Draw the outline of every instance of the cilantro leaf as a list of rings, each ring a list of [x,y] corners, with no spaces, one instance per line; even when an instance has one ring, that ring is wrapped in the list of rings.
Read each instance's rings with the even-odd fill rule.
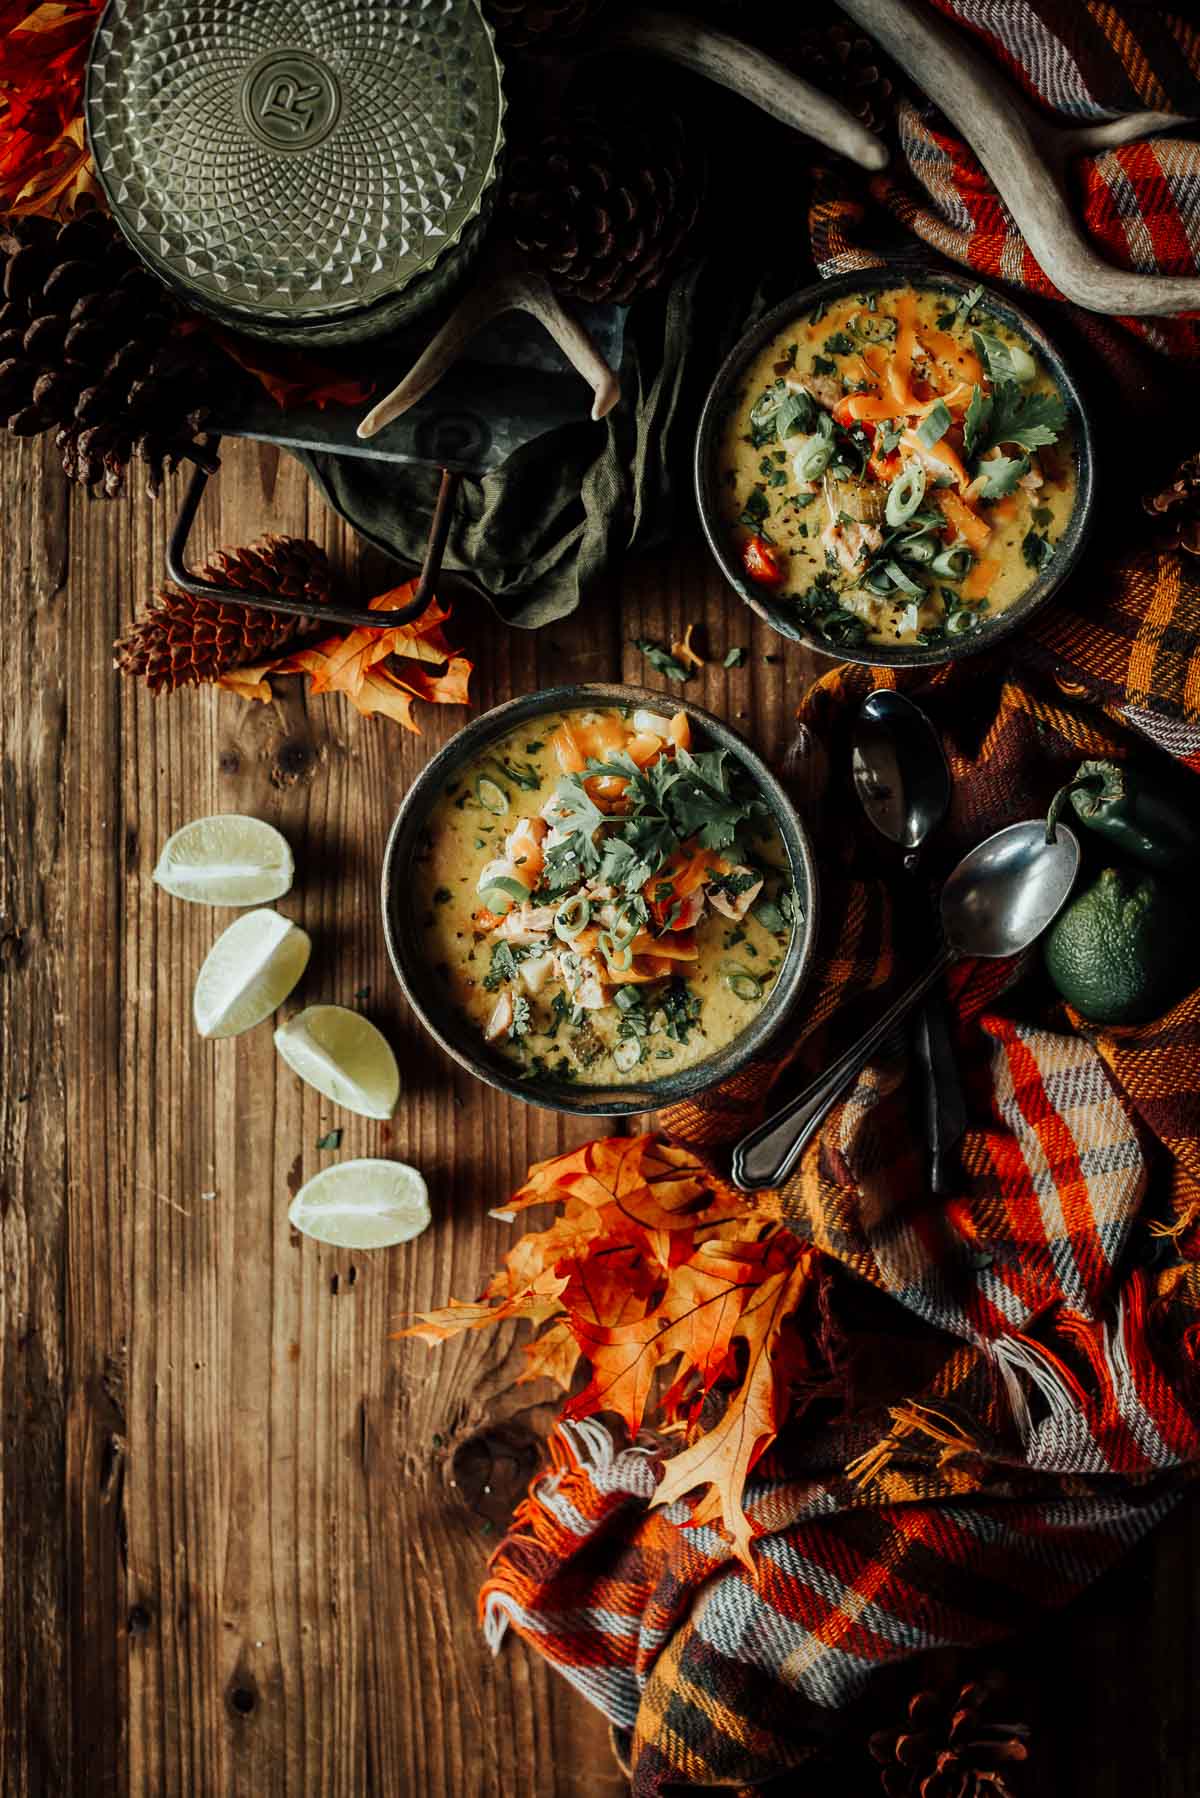
[[[739,667],[745,663],[747,653],[745,647],[740,645],[735,645],[729,649],[724,659],[723,666],[727,669]]]
[[[833,356],[852,354],[856,347],[853,339],[847,332],[839,331],[830,334],[825,338],[823,348]]]
[[[1054,549],[1047,538],[1032,529],[1024,538],[1022,544],[1022,558],[1028,566],[1039,571],[1046,566],[1053,557]]]
[[[990,396],[985,396],[979,385],[974,385],[971,398],[964,417],[964,453],[969,458],[974,456],[978,447],[987,441],[988,431],[993,409],[993,402]]]
[[[984,366],[994,386],[1014,382],[1013,368],[1008,348],[1002,339],[991,333],[976,330],[972,332],[972,343],[977,355]]]
[[[532,952],[531,946],[513,946],[505,941],[493,945],[489,970],[483,981],[484,990],[494,991],[516,978],[519,963],[527,958]]]
[[[634,639],[633,646],[641,652],[655,670],[668,678],[681,683],[691,678],[692,670],[679,661],[669,650],[651,639]],[[769,503],[764,492],[756,487],[747,499],[742,517],[744,522],[760,523],[769,513]]]
[[[979,496],[986,500],[995,500],[1012,493],[1016,488],[1021,477],[1029,471],[1030,464],[1028,456],[1014,458],[990,457],[979,464],[978,474],[986,480]]]
[[[640,858],[630,843],[619,836],[611,836],[604,842],[598,873],[599,880],[629,893],[639,892],[651,878],[653,870],[648,863]]]
[[[1015,444],[1026,450],[1054,443],[1066,425],[1066,407],[1060,395],[1056,393],[1023,390],[1014,383],[1005,383],[997,388],[993,397],[993,409],[986,446]]]

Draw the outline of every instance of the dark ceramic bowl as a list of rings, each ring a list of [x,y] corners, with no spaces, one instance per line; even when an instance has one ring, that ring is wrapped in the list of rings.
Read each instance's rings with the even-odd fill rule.
[[[1036,348],[1063,396],[1075,450],[1076,504],[1051,561],[1020,598],[991,621],[966,634],[932,645],[831,644],[799,617],[794,603],[748,580],[721,509],[719,464],[725,427],[751,362],[780,332],[818,302],[903,285],[944,292],[956,301],[979,283],[954,274],[901,267],[883,268],[847,274],[802,290],[775,307],[744,336],[723,363],[709,391],[699,423],[695,465],[696,492],[701,521],[708,543],[727,580],[748,605],[779,633],[833,659],[877,666],[924,666],[944,663],[984,650],[1023,627],[1075,568],[1092,521],[1094,488],[1092,439],[1077,385],[1059,353],[1038,325],[1003,295],[986,289],[975,306],[1008,328],[1023,334]]]
[[[515,699],[472,721],[433,758],[408,792],[388,836],[382,875],[382,905],[388,954],[404,994],[424,1026],[446,1052],[477,1077],[516,1098],[552,1109],[582,1115],[611,1116],[638,1114],[692,1096],[728,1078],[762,1049],[790,1010],[808,975],[817,928],[817,887],[812,851],[805,831],[782,787],[764,764],[726,724],[708,712],[687,702],[685,709],[709,744],[729,751],[754,780],[784,841],[804,921],[795,931],[771,994],[750,1024],[729,1046],[694,1066],[645,1082],[601,1087],[576,1081],[522,1080],[513,1064],[491,1047],[449,1001],[427,955],[421,922],[414,906],[411,873],[431,811],[445,784],[513,727],[555,711],[646,705],[662,710],[664,695],[630,686],[593,684],[561,687]]]

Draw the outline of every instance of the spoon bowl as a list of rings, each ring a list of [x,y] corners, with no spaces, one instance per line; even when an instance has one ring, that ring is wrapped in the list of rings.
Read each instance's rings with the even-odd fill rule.
[[[945,817],[951,801],[951,774],[936,733],[923,711],[898,691],[880,688],[863,700],[856,722],[852,747],[852,774],[857,794],[869,820],[882,835],[912,857]]]
[[[941,899],[941,918],[946,941],[956,957],[1000,958],[1022,952],[1045,930],[1066,902],[1079,868],[1080,846],[1073,833],[1060,827],[1054,840],[1047,841],[1044,821],[1034,820],[1005,827],[972,850],[959,862],[945,883]]]
[[[841,1091],[956,960],[965,957],[997,958],[1016,954],[1031,946],[1067,902],[1078,870],[1081,849],[1074,834],[1061,826],[1049,841],[1041,819],[1009,825],[984,841],[960,861],[943,888],[941,912],[945,942],[933,962],[830,1067],[737,1145],[732,1158],[732,1179],[741,1190],[752,1191],[783,1182]]]

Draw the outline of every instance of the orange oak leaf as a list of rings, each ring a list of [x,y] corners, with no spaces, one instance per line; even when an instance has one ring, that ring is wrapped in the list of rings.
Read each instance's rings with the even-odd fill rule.
[[[270,676],[307,673],[312,693],[342,692],[362,715],[383,714],[418,735],[420,731],[413,714],[416,700],[454,704],[468,704],[471,661],[450,647],[441,628],[451,615],[434,600],[421,617],[406,625],[379,628],[363,627],[294,650],[274,660],[224,673],[216,684],[246,700],[271,701]],[[398,609],[412,597],[413,581],[373,598],[368,610]],[[428,671],[443,664],[439,673]]]
[[[518,1384],[542,1377],[549,1378],[565,1390],[569,1389],[580,1354],[580,1350],[566,1319],[560,1316],[553,1321],[523,1349],[528,1363],[518,1378]]]
[[[755,1463],[777,1435],[784,1410],[783,1326],[797,1305],[806,1283],[813,1251],[807,1247],[791,1267],[772,1274],[756,1290],[738,1318],[731,1335],[746,1342],[748,1353],[744,1375],[719,1422],[669,1461],[651,1505],[668,1505],[701,1485],[710,1489],[692,1513],[692,1522],[720,1522],[731,1537],[737,1557],[752,1569],[750,1546],[754,1532],[742,1504],[745,1482]]]

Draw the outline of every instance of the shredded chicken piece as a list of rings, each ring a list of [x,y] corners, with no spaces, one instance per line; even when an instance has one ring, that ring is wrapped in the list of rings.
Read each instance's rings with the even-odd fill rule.
[[[878,527],[860,523],[842,524],[832,520],[822,531],[820,540],[824,548],[834,554],[840,566],[848,572],[853,571],[858,565],[865,551],[875,551],[882,546],[882,534]]]
[[[505,1034],[511,1029],[514,1015],[514,1005],[512,991],[506,987],[500,994],[485,1029],[485,1036],[488,1041],[493,1041]]]
[[[547,937],[553,928],[555,913],[553,907],[540,907],[524,904],[509,913],[493,933],[497,937],[519,946],[529,946]]]
[[[532,995],[539,995],[547,980],[557,971],[557,958],[550,950],[525,958],[519,965],[519,976],[527,991]]]
[[[804,375],[789,377],[786,384],[791,391],[803,390],[825,410],[831,412],[844,396],[844,392],[840,379],[832,375],[819,375],[808,373]]]
[[[711,885],[706,889],[708,899],[716,910],[732,920],[739,921],[744,917],[762,889],[764,881],[760,878],[752,885],[732,896],[721,885]],[[731,875],[743,877],[752,873],[748,867],[738,866],[731,870]]]

